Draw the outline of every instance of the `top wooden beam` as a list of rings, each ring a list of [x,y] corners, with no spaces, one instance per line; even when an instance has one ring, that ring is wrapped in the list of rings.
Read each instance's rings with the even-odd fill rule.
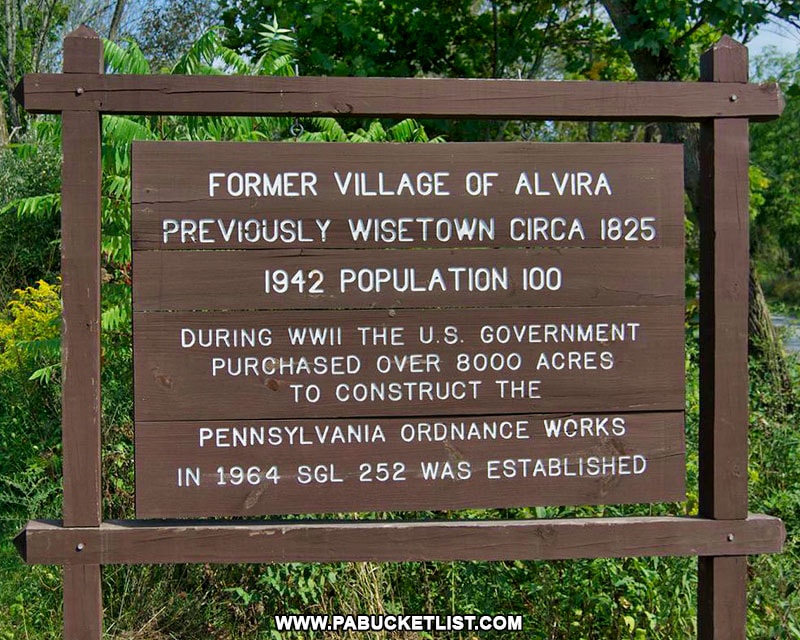
[[[28,74],[16,89],[18,98],[30,113],[56,113],[69,110],[124,114],[353,116],[358,117],[407,117],[638,121],[695,121],[713,118],[748,118],[755,121],[775,119],[783,110],[783,101],[776,83],[762,85],[732,82],[612,82],[463,79],[219,76],[72,74]]]

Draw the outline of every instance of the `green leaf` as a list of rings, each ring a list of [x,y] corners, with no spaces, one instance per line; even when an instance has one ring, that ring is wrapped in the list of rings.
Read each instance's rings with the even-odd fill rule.
[[[111,40],[104,39],[104,53],[106,73],[131,74],[150,74],[150,69],[149,64],[143,53],[135,41],[129,39],[125,41],[127,46],[123,47]]]
[[[17,217],[30,217],[35,218],[48,216],[60,209],[61,197],[61,193],[53,193],[37,196],[32,196],[15,200],[8,204],[0,210],[0,214],[4,214],[10,211],[16,211]]]
[[[633,632],[636,627],[636,619],[629,615],[623,616],[623,620],[626,626],[630,632]]]
[[[30,381],[34,381],[38,380],[46,385],[52,381],[55,375],[61,369],[61,364],[57,363],[40,368],[33,372],[29,378]]]
[[[129,143],[135,140],[151,140],[155,138],[153,131],[144,122],[128,117],[107,114],[103,116],[103,133],[106,144],[112,144],[116,145]]]

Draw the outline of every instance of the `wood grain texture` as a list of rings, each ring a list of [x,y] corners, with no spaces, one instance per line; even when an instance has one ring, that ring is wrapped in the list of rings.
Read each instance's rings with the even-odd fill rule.
[[[63,117],[62,251],[62,287],[63,309],[62,340],[62,416],[64,452],[64,516],[67,526],[87,526],[101,522],[100,471],[100,130],[99,115],[91,112],[64,112]]]
[[[63,72],[70,76],[58,76],[69,80],[81,74],[103,74],[103,43],[98,34],[90,28],[84,25],[80,26],[68,34],[64,41],[63,62]],[[64,110],[77,110],[81,111],[88,110],[73,104],[71,108]]]
[[[746,520],[722,521],[696,518],[658,517],[602,518],[539,520],[385,522],[351,521],[216,522],[182,521],[154,523],[139,521],[110,521],[97,528],[65,529],[56,521],[30,521],[25,528],[27,555],[24,560],[30,564],[112,564],[379,561],[470,560],[547,560],[580,558],[655,556],[718,556],[781,552],[785,539],[785,528],[779,519],[762,515],[750,515]],[[76,549],[80,542],[85,545],[79,553]]]
[[[523,118],[551,120],[696,120],[731,117],[767,120],[777,117],[784,107],[776,84],[754,85],[730,82],[711,85],[688,82],[602,82],[405,78],[274,77],[145,75],[141,76],[84,74],[69,78],[55,74],[27,74],[19,92],[29,113],[54,113],[66,110],[93,110],[108,113],[146,114],[321,115],[364,117]]]
[[[430,310],[356,311],[297,312],[135,313],[135,414],[137,421],[266,419],[316,417],[411,415],[456,415],[505,413],[684,410],[683,305],[668,307],[578,308]],[[628,325],[626,340],[608,340],[579,341],[562,339],[561,327],[564,323],[576,339],[578,326],[589,332],[606,323],[637,323],[635,337]],[[290,327],[295,335],[310,327],[342,329],[342,345],[291,345]],[[459,394],[422,396],[417,385],[408,391],[401,385],[422,381],[440,382],[461,381]],[[495,370],[481,359],[481,371],[470,364],[477,353],[519,354],[518,362],[505,366],[500,358]],[[537,391],[514,394],[497,384],[497,380],[540,380]],[[308,403],[302,394],[296,402],[292,384],[319,384],[322,394],[317,403]],[[232,339],[264,331],[268,330],[272,344],[234,347]],[[373,329],[384,336],[399,327],[402,344],[372,340]],[[371,395],[372,383],[386,383],[384,399],[361,396],[355,384]],[[545,324],[557,330],[560,342],[528,342],[529,338],[544,340]],[[225,332],[231,337],[210,347],[197,346]],[[316,357],[326,369],[301,368],[302,358],[313,367]],[[588,354],[568,365],[569,352]],[[601,366],[603,352],[611,353],[609,368]],[[522,342],[512,337],[514,327],[521,330]],[[245,358],[251,358],[255,369],[245,367]],[[421,344],[420,332],[432,342]],[[478,381],[473,395],[470,380]]]
[[[700,421],[699,444],[699,511],[702,516],[726,520],[746,518],[748,505],[748,380],[747,355],[749,254],[748,163],[749,152],[748,121],[744,119],[706,122],[701,127],[700,173],[705,184],[700,215]],[[746,597],[747,558],[701,558],[698,585],[698,633],[700,640],[743,640],[746,635],[747,606]],[[729,38],[724,38],[701,57],[701,80],[709,84],[724,82],[747,82],[747,49]]]
[[[63,568],[64,604],[63,609],[63,628],[65,640],[98,640],[102,637],[103,617],[101,572],[100,563],[67,564]],[[95,533],[100,529],[94,528]]]
[[[744,554],[727,557],[698,557],[698,639],[703,640],[746,640],[747,594],[747,558]]]
[[[135,311],[311,309],[399,309],[403,308],[476,307],[668,306],[683,303],[683,247],[652,250],[645,248],[595,249],[571,247],[562,249],[436,249],[413,251],[296,249],[248,251],[141,251],[133,256],[133,306]],[[301,272],[305,279],[302,292],[299,285],[290,285],[285,292],[278,292],[273,284],[267,293],[266,270],[273,274],[278,270],[288,273],[290,279]],[[526,291],[524,274],[536,269],[560,270],[562,280],[548,289],[535,282]]]
[[[747,362],[749,257],[748,162],[748,125],[746,120],[731,120],[704,126],[701,132],[702,162],[713,174],[705,191],[711,199],[701,217],[700,326],[700,509],[705,516],[721,518],[741,518],[747,513],[748,407],[749,388]]]
[[[701,265],[700,279],[700,510],[705,516],[719,518],[743,518],[747,512],[747,465],[748,393],[747,357],[749,252],[748,166],[749,144],[747,119],[711,122],[701,129],[701,172],[706,181],[704,205],[700,218]],[[723,41],[704,57],[704,79],[708,81],[747,80],[746,50],[732,41]]]
[[[101,522],[100,475],[100,240],[101,127],[97,112],[65,112],[62,124],[62,145],[64,157],[62,173],[62,296],[63,300],[62,355],[63,387],[62,414],[64,453],[64,518],[67,526],[89,526]],[[64,70],[68,73],[100,69],[102,63],[102,42],[94,31],[81,27],[65,39]]]
[[[540,246],[678,247],[683,245],[683,151],[679,145],[619,144],[454,143],[432,145],[301,143],[142,142],[133,144],[132,231],[134,249],[392,248],[397,249],[451,246]],[[603,237],[603,218],[648,218],[655,238],[642,238],[636,229],[629,240]],[[475,174],[486,174],[492,185],[478,195],[470,195],[466,186],[476,186]],[[245,188],[242,175],[256,180],[266,175],[271,188],[267,194],[263,179]],[[570,178],[578,173],[592,180],[578,190]],[[306,188],[300,174],[314,182]],[[553,227],[543,225],[543,220],[557,220]]]
[[[97,111],[65,111],[62,115],[62,140],[63,156],[62,179],[62,384],[63,502],[64,526],[98,527],[102,520],[101,466],[100,341],[100,267],[101,159],[101,120]],[[99,562],[78,567],[65,567],[63,581],[63,627],[65,640],[101,640],[103,623],[101,573]],[[102,42],[96,33],[85,27],[81,27],[67,36],[64,43],[64,75],[102,71],[103,59]]]
[[[516,415],[406,419],[290,421],[137,423],[136,428],[136,513],[141,518],[231,516],[421,510],[656,502],[676,502],[685,499],[684,481],[685,471],[682,412],[620,415]],[[572,436],[547,437],[544,421],[561,424],[569,420]],[[243,482],[231,475],[231,467],[261,470]],[[186,481],[184,469],[197,470],[199,485]],[[264,476],[271,466],[277,468],[275,481]],[[506,433],[509,437],[475,436],[480,433]],[[584,436],[578,435],[581,422],[588,428]],[[431,477],[433,468],[439,469],[440,477]],[[431,440],[430,433],[439,434],[440,440]]]

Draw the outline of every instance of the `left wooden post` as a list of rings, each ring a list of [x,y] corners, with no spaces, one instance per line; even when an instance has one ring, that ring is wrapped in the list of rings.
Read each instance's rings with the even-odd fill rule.
[[[97,110],[69,110],[62,113],[62,291],[63,309],[62,332],[62,361],[63,523],[65,527],[99,527],[102,521],[101,469],[100,327],[101,116]],[[102,633],[102,597],[100,564],[67,564],[64,568],[63,589],[64,639],[69,640],[100,640]],[[103,45],[97,33],[82,25],[65,38],[63,69],[65,74],[82,73],[101,73],[103,69]],[[75,554],[92,552],[80,542],[74,550]],[[76,82],[75,95],[82,96],[83,88]]]

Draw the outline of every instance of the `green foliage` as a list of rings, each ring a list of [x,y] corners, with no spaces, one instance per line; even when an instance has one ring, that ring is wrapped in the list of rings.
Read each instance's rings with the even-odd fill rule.
[[[9,618],[0,615],[0,638],[23,637],[22,633],[50,627],[50,617],[39,606],[53,603],[48,593],[37,593],[41,588],[24,578],[8,544],[10,537],[31,517],[59,517],[61,501],[60,458],[59,390],[57,383],[58,340],[60,305],[58,287],[40,281],[37,286],[15,291],[11,301],[0,315],[0,454],[0,541],[0,611],[9,611]],[[40,380],[32,380],[38,370]]]
[[[749,486],[752,511],[762,511],[780,518],[784,521],[787,533],[786,546],[780,556],[759,556],[752,559],[749,596],[748,637],[767,638],[800,637],[800,592],[797,587],[800,583],[800,457],[800,434],[797,427],[800,410],[800,363],[795,355],[790,360],[790,373],[792,377],[792,408],[787,415],[781,416],[783,410],[782,397],[777,396],[769,381],[769,373],[760,362],[750,361],[750,446]]]
[[[4,70],[15,70],[19,75],[32,71],[39,71],[48,47],[60,44],[59,28],[66,22],[70,8],[66,2],[53,2],[47,3],[10,0],[6,4],[2,22],[3,27],[0,31],[0,61]]]
[[[114,74],[150,74],[150,66],[142,51],[136,42],[132,40],[127,40],[124,46],[108,39],[103,41],[104,51],[105,73]]]
[[[141,8],[135,28],[136,39],[153,70],[159,73],[168,72],[175,64],[179,55],[188,49],[190,45],[216,21],[214,14],[217,5],[206,0],[183,0],[163,3],[149,3]]]
[[[312,130],[305,131],[298,137],[298,141],[309,142],[355,142],[359,143],[368,142],[442,142],[444,138],[440,136],[429,138],[425,128],[413,119],[405,119],[387,128],[378,120],[371,122],[366,129],[360,127],[355,131],[346,131],[338,121],[333,118],[322,118],[318,117],[306,120]]]
[[[51,470],[44,466],[30,466],[26,469],[9,477],[0,477],[0,512],[2,516],[0,524],[0,529],[5,533],[12,531],[29,518],[33,512],[40,518],[59,518],[60,498],[61,490],[59,484],[53,481]]]
[[[602,4],[606,7],[618,34],[620,46],[629,54],[640,80],[683,80],[697,78],[700,54],[725,34],[738,38],[745,42],[750,39],[758,27],[777,17],[794,22],[800,14],[800,5],[794,0],[738,1],[726,0],[707,0],[703,2],[687,0],[603,0]]]
[[[299,70],[302,75],[413,77],[417,76],[483,78],[534,78],[573,77],[600,79],[619,77],[629,65],[624,53],[614,41],[612,29],[601,10],[595,11],[595,3],[582,0],[555,3],[532,0],[526,2],[455,0],[441,3],[389,2],[382,0],[305,0],[298,2],[283,0],[259,0],[255,2],[223,0],[221,4],[223,21],[228,30],[228,46],[249,55],[258,56],[262,25],[273,21],[292,28],[297,40]],[[507,122],[425,121],[426,129],[451,140],[502,139]],[[370,124],[362,122],[355,125],[367,129]]]
[[[0,640],[61,640],[62,634],[59,623],[61,611],[61,568],[52,566],[22,566],[16,552],[10,544],[0,544],[0,635]]]
[[[228,0],[222,3],[224,23],[231,33],[230,43],[236,49],[255,54],[260,25],[274,20],[283,25],[291,25],[298,39],[300,68],[308,75],[340,75],[409,76],[433,74],[457,77],[536,77],[546,70],[556,52],[563,51],[573,69],[592,67],[589,42],[594,45],[608,39],[609,27],[587,2],[542,3],[538,1],[475,3],[470,0],[458,0],[435,5],[408,1],[388,3],[378,0],[352,0],[287,2],[283,0],[265,0],[249,3]]]
[[[0,101],[0,139],[4,145],[24,126],[13,90],[20,77],[25,73],[48,71],[57,55],[62,29],[69,15],[69,3],[56,0],[47,2],[24,0],[6,0],[0,18],[0,84],[4,89]]]
[[[780,83],[786,97],[786,107],[780,119],[771,122],[754,124],[751,128],[751,160],[763,176],[762,187],[759,194],[758,213],[751,230],[752,250],[762,276],[765,292],[772,297],[796,304],[800,302],[800,285],[797,280],[800,273],[800,214],[800,160],[796,151],[796,142],[800,136],[800,54],[785,56],[769,53],[756,60],[756,71],[759,79],[776,81]]]
[[[52,364],[59,356],[58,340],[61,308],[59,294],[59,287],[50,285],[43,281],[39,281],[36,286],[15,290],[13,299],[8,303],[6,315],[0,317],[0,375],[28,369],[37,364]]]
[[[218,30],[212,29],[206,32],[192,44],[185,54],[178,60],[173,69],[173,73],[188,75],[200,74],[205,75],[225,75],[225,70],[213,66],[218,59],[224,60],[227,65],[231,66],[234,73],[244,74],[250,70],[250,65],[242,58],[236,55],[230,50],[222,46]]]
[[[57,243],[59,230],[58,201],[49,195],[60,185],[60,154],[58,145],[49,143],[47,137],[53,129],[53,122],[43,120],[28,133],[21,142],[0,151],[0,257],[0,307],[4,307],[10,298],[14,289],[29,286],[41,279],[54,281],[58,272],[59,252]]]
[[[59,185],[60,179],[61,158],[56,136],[60,134],[60,125],[51,119],[41,119],[35,123],[21,141],[13,144],[0,152],[0,206],[4,209],[12,201],[20,198],[48,193]]]

